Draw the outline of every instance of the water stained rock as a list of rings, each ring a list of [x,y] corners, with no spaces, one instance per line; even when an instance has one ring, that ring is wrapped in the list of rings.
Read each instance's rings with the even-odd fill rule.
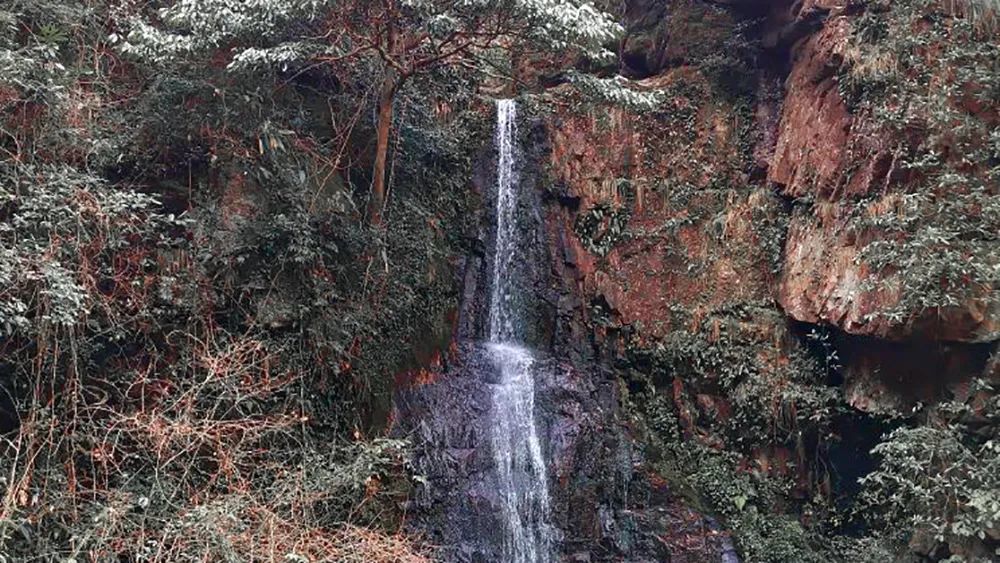
[[[735,552],[727,534],[716,523],[684,505],[666,482],[647,471],[641,452],[634,448],[623,421],[619,419],[617,386],[599,370],[583,371],[567,360],[540,353],[532,362],[530,371],[535,385],[534,407],[539,437],[548,468],[551,520],[558,544],[551,561],[735,561]],[[454,357],[430,383],[413,385],[396,391],[396,433],[409,436],[414,444],[414,470],[427,481],[413,496],[408,509],[410,527],[425,534],[427,540],[439,547],[443,560],[461,562],[507,561],[503,553],[503,494],[495,471],[493,441],[495,420],[493,391],[502,377],[489,344],[468,342],[460,345]]]
[[[538,324],[566,324],[579,314],[579,299],[550,295],[553,285],[544,246],[535,243],[544,239],[530,158],[524,167],[516,143],[516,111],[511,102],[499,104],[496,188],[496,225],[485,261],[472,256],[466,263],[464,300],[456,344],[441,366],[419,377],[401,378],[395,396],[394,432],[414,443],[414,470],[425,480],[408,505],[409,525],[439,547],[439,556],[446,561],[468,562],[629,561],[721,561],[735,553],[727,535],[712,521],[683,505],[664,482],[647,470],[622,421],[617,381],[603,366],[579,351],[589,346],[583,337],[565,347],[561,337],[541,338]],[[558,318],[543,319],[546,301],[560,302]]]

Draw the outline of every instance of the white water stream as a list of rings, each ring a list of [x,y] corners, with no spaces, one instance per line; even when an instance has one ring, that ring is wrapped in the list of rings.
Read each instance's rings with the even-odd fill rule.
[[[496,139],[498,151],[496,219],[497,223],[489,319],[489,349],[501,377],[493,392],[492,446],[502,504],[504,561],[514,563],[546,563],[552,559],[553,536],[549,524],[549,500],[546,469],[534,416],[534,358],[530,352],[521,346],[522,328],[517,280],[518,262],[522,257],[519,247],[517,222],[518,186],[517,106],[513,100],[500,100],[497,104],[498,113]]]

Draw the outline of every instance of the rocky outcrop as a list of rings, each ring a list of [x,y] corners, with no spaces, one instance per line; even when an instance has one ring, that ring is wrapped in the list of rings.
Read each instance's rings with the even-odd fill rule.
[[[844,97],[841,81],[845,60],[859,57],[850,32],[858,17],[846,2],[816,2],[814,6],[803,6],[798,16],[820,9],[827,14],[821,28],[790,47],[790,71],[787,78],[778,138],[767,177],[786,197],[808,202],[791,220],[778,301],[790,316],[804,322],[828,324],[850,334],[900,341],[910,339],[977,342],[995,340],[1000,332],[997,309],[975,294],[957,305],[896,316],[881,314],[896,307],[905,296],[890,271],[872,271],[861,251],[871,241],[889,239],[891,235],[857,227],[861,198],[867,199],[864,214],[890,214],[902,204],[901,197],[921,178],[900,165],[899,136],[876,124],[872,116],[853,112]]]
[[[891,306],[900,297],[891,287],[866,288],[879,282],[860,259],[859,235],[846,227],[854,211],[851,197],[870,194],[889,183],[890,159],[878,150],[887,143],[852,115],[839,90],[837,73],[842,63],[850,24],[849,17],[839,14],[827,21],[822,30],[806,38],[791,50],[791,71],[785,83],[785,94],[778,138],[767,176],[789,198],[808,198],[816,202],[814,208],[792,215],[778,299],[787,313],[797,320],[814,323],[828,323],[852,334],[901,338],[908,335],[906,328],[884,319],[871,322],[876,313]]]
[[[560,531],[561,557],[569,561],[735,561],[731,542],[717,524],[684,505],[665,482],[652,480],[642,473],[642,454],[634,449],[621,421],[617,419],[618,399],[614,382],[598,373],[582,372],[565,360],[550,357],[538,359],[531,371],[535,382],[536,414],[549,465],[552,522]],[[478,344],[463,344],[447,366],[431,377],[428,371],[399,388],[396,403],[397,432],[409,437],[415,445],[415,470],[427,480],[407,508],[411,525],[423,532],[432,543],[446,547],[439,555],[446,561],[501,561],[500,491],[495,481],[491,448],[491,383],[497,380],[496,368],[489,353]]]
[[[668,2],[625,1],[626,36],[621,46],[624,72],[667,95],[665,107],[649,113],[600,108],[556,111],[543,122],[549,143],[546,223],[557,272],[572,297],[560,297],[561,315],[577,309],[602,355],[619,358],[637,349],[667,350],[675,363],[643,365],[657,389],[653,395],[671,404],[683,437],[717,448],[742,450],[743,468],[796,481],[796,495],[828,494],[839,486],[852,492],[883,429],[869,415],[911,415],[928,406],[964,396],[974,378],[991,378],[988,360],[998,336],[998,312],[981,293],[963,294],[956,305],[906,310],[914,289],[901,283],[893,264],[874,266],[865,250],[873,243],[902,244],[904,236],[876,226],[900,213],[907,194],[921,189],[919,174],[901,164],[900,133],[855,106],[844,73],[860,60],[855,31],[866,11],[859,3],[836,0],[757,2],[692,0]],[[749,397],[766,397],[758,411],[774,410],[780,427],[796,412],[797,385],[817,391],[808,401],[838,400],[851,406],[818,443],[802,433],[789,441],[749,446],[727,432],[731,421],[752,418]],[[744,68],[734,64],[742,31],[758,50]],[[833,434],[864,445],[848,453],[819,443]],[[821,477],[822,468],[809,468],[821,450],[843,478]],[[972,117],[993,120],[987,109],[962,102]],[[851,436],[863,426],[870,435]],[[733,84],[754,86],[734,92]]]

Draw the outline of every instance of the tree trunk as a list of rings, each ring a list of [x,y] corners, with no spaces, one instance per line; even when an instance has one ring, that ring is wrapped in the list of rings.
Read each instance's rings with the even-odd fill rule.
[[[394,99],[397,88],[397,81],[387,77],[380,94],[377,127],[377,135],[376,156],[373,173],[372,191],[369,210],[370,223],[374,226],[380,226],[382,222],[382,213],[384,208],[386,195],[386,173],[390,136],[392,125]]]

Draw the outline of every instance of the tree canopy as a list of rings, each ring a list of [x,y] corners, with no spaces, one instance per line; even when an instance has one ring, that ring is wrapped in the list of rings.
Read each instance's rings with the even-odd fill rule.
[[[623,31],[620,25],[590,2],[573,0],[315,0],[181,0],[159,11],[160,26],[136,19],[122,50],[157,63],[166,63],[209,50],[230,48],[229,70],[238,71],[306,64],[343,66],[373,60],[382,67],[373,77],[379,84],[377,134],[369,215],[373,224],[380,224],[386,196],[386,169],[396,93],[412,77],[449,64],[475,71],[491,65],[491,56],[495,50],[565,51],[595,60],[614,58],[607,46]]]

